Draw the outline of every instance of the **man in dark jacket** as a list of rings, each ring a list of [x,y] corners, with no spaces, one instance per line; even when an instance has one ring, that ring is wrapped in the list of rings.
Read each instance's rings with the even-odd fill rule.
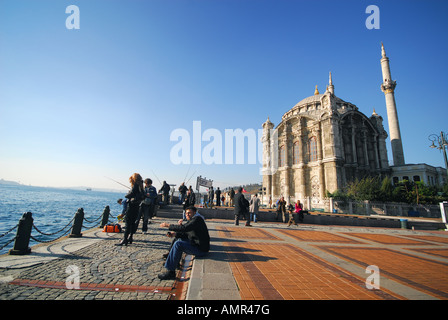
[[[203,217],[196,213],[196,208],[192,206],[186,209],[186,213],[187,223],[183,224],[174,224],[162,223],[160,227],[165,228],[169,228],[169,230],[178,233],[182,233],[184,236],[180,238],[173,244],[166,261],[165,267],[168,270],[164,273],[158,275],[159,279],[164,280],[175,279],[175,270],[181,259],[183,252],[194,255],[198,257],[204,256],[210,251],[210,239],[207,227]]]
[[[165,182],[167,181],[163,181],[163,184],[160,190],[159,189],[159,193],[162,192],[163,196],[163,201],[166,206],[168,204],[168,200],[169,196],[170,186]]]
[[[234,203],[235,225],[239,225],[239,221],[240,215],[247,219],[246,224],[246,226],[250,226],[250,216],[248,211],[249,205],[249,204],[248,200],[244,197],[243,193],[243,189],[241,186],[238,190],[238,193],[235,194],[234,201]]]
[[[221,191],[219,187],[218,187],[216,191],[215,190],[216,202],[216,206],[221,206]]]
[[[215,195],[213,187],[210,187],[209,192],[208,190],[209,204],[210,208],[213,208],[214,202],[213,204],[214,199],[214,195]]]

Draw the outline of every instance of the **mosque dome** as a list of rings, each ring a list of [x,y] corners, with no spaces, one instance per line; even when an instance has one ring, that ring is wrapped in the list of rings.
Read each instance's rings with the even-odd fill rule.
[[[324,94],[317,94],[313,95],[303,99],[297,103],[294,107],[299,106],[301,106],[314,103],[316,102],[320,102],[321,99]]]

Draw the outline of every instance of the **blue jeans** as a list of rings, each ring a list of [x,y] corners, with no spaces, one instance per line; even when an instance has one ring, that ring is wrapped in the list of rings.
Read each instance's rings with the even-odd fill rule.
[[[173,245],[170,251],[165,264],[165,268],[170,271],[174,271],[178,265],[182,257],[182,253],[185,252],[192,255],[199,257],[205,256],[208,253],[202,251],[196,246],[191,244],[189,240],[185,240],[179,239]]]
[[[252,218],[254,222],[257,222],[257,214],[255,213],[250,213],[251,219],[252,221]]]

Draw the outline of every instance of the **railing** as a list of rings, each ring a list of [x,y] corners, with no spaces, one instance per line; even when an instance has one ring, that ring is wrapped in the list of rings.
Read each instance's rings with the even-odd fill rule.
[[[52,233],[44,233],[35,226],[31,211],[24,213],[18,224],[0,236],[1,238],[16,230],[16,236],[0,247],[1,251],[14,241],[13,249],[9,250],[9,254],[14,255],[22,255],[29,254],[31,251],[29,244],[30,239],[42,243],[48,243],[59,239],[67,235],[71,231],[69,237],[77,238],[78,237],[82,237],[81,229],[91,229],[95,227],[103,228],[107,224],[110,222],[109,218],[115,218],[110,215],[110,210],[109,206],[106,206],[102,214],[97,218],[93,220],[89,220],[84,217],[84,212],[83,208],[79,208],[75,214],[75,215],[64,227],[57,231]],[[59,235],[55,238],[44,240],[43,238],[52,236]],[[39,235],[35,236],[31,234],[34,229]],[[84,225],[85,221],[88,225]]]

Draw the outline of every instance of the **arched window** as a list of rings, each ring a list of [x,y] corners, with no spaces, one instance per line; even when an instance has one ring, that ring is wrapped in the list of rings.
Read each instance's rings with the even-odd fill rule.
[[[286,149],[284,145],[280,147],[279,152],[279,167],[281,167],[285,166],[286,153]]]
[[[299,142],[295,142],[293,146],[293,164],[299,164],[299,159],[300,151]]]
[[[308,156],[309,162],[317,161],[317,146],[316,137],[314,136],[309,139],[308,148]]]

